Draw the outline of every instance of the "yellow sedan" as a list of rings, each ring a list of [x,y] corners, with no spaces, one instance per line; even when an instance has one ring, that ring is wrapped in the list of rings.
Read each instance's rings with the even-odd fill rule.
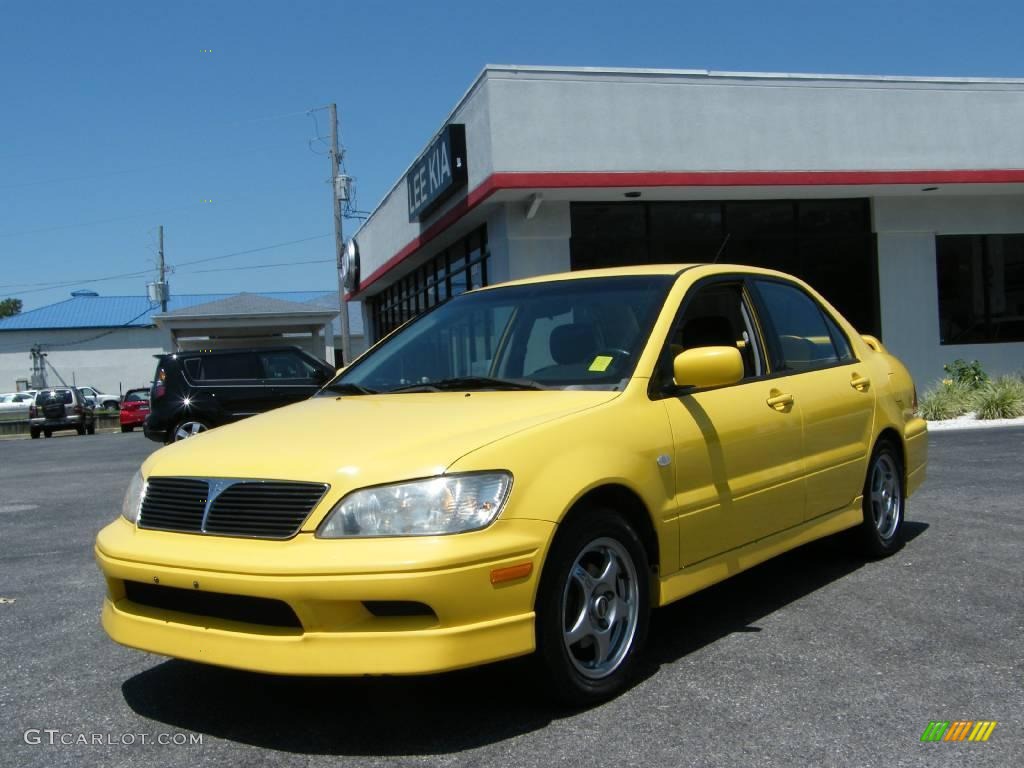
[[[476,290],[434,308],[377,344],[310,399],[164,448],[149,457],[125,495],[121,516],[99,533],[94,551],[107,583],[102,624],[115,641],[150,652],[245,670],[298,675],[418,674],[448,670],[534,653],[556,695],[579,704],[607,698],[629,683],[645,639],[650,611],[814,539],[844,531],[870,557],[886,556],[901,547],[906,499],[924,480],[927,455],[926,423],[916,415],[916,391],[906,368],[873,337],[862,336],[807,284],[778,272],[731,265],[658,265],[550,275]]]

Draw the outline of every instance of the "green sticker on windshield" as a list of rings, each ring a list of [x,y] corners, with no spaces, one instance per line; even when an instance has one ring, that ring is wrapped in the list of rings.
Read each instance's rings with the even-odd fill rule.
[[[611,356],[600,355],[595,357],[588,370],[594,372],[603,372],[607,370],[613,359]]]

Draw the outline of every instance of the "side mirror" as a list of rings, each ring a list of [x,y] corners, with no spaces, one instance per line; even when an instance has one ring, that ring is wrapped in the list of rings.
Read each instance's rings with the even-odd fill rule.
[[[744,373],[744,365],[739,351],[736,347],[724,346],[710,346],[688,349],[675,356],[673,363],[673,376],[677,386],[704,388],[730,385],[742,380]]]

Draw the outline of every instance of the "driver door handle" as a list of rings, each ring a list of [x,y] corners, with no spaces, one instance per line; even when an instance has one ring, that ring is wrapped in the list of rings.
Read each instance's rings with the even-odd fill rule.
[[[792,394],[787,393],[783,393],[777,390],[772,390],[766,401],[768,405],[778,411],[784,411],[794,403],[794,398]]]
[[[854,372],[851,377],[850,385],[855,389],[862,392],[867,390],[870,385],[870,378],[862,376]]]

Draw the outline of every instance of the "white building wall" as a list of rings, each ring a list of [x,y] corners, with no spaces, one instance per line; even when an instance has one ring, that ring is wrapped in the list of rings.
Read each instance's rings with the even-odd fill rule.
[[[494,68],[487,71],[495,169],[503,171],[796,171],[1020,168],[1024,152],[1024,132],[1010,129],[1024,122],[1024,83],[809,76],[710,74],[676,72],[582,71]]]
[[[571,235],[570,204],[566,201],[543,201],[532,219],[525,218],[527,204],[514,202],[493,207],[487,220],[488,243],[490,252],[488,271],[489,283],[494,283],[546,274],[570,271],[570,239]]]
[[[955,359],[977,360],[992,374],[1024,371],[1024,343],[1000,344],[940,345],[935,235],[1024,233],[1024,200],[1019,196],[915,197],[880,197],[873,200],[874,229],[878,234],[878,253],[881,321],[884,344],[907,364],[921,390],[943,377],[943,365]]]
[[[149,386],[155,370],[155,356],[164,352],[165,332],[156,328],[125,328],[115,330],[99,338],[91,338],[106,332],[95,329],[75,329],[8,331],[0,333],[0,391],[14,391],[16,379],[30,378],[31,362],[29,351],[34,344],[41,344],[51,363],[68,384],[89,385],[109,394],[117,394],[130,388]],[[47,379],[50,385],[59,384],[59,379],[48,369]]]

